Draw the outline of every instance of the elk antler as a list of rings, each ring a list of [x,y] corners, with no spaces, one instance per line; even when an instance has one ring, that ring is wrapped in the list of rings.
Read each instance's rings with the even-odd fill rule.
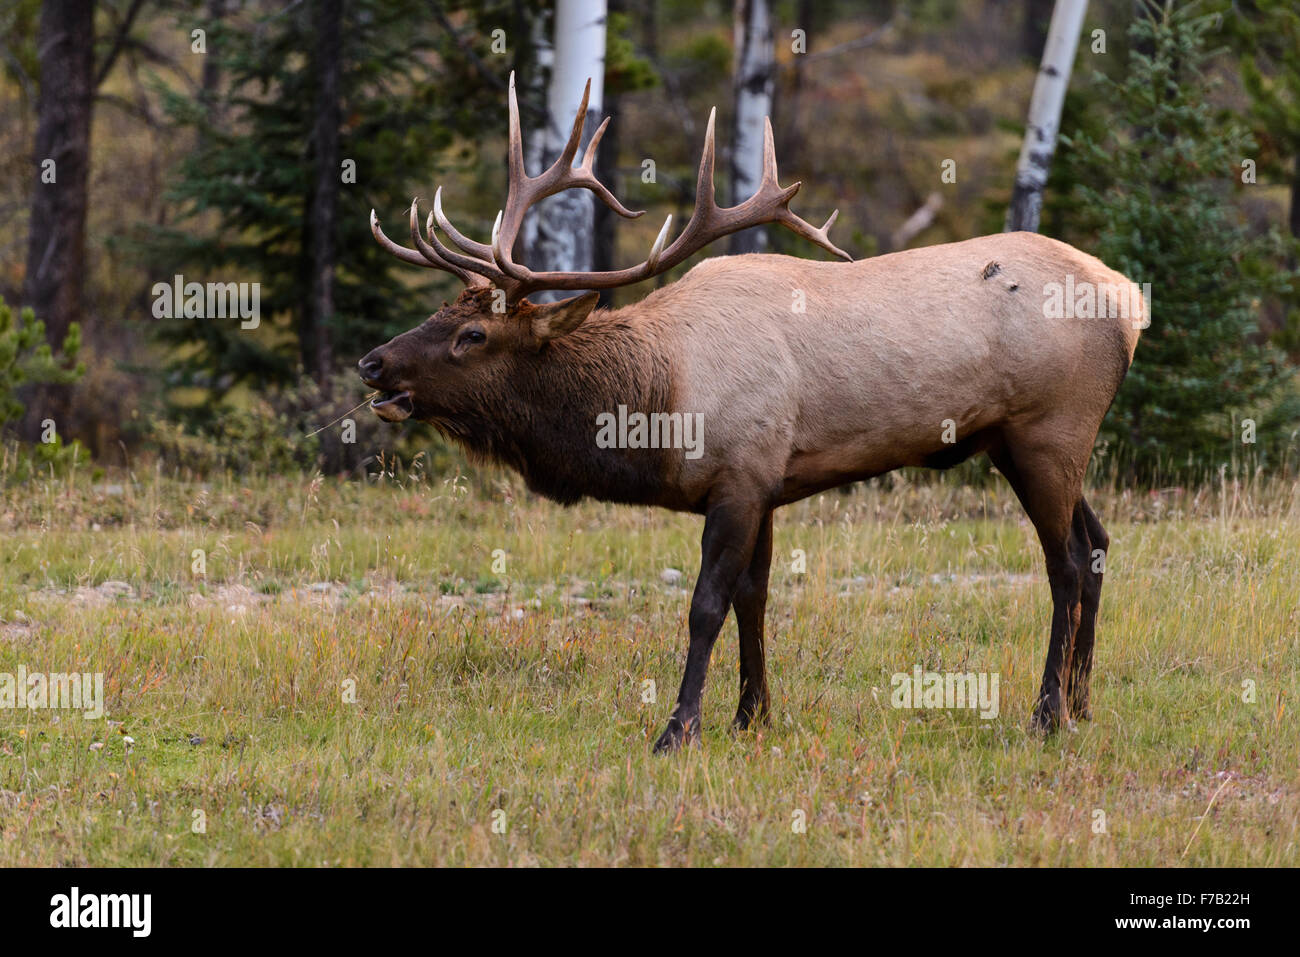
[[[598,145],[610,120],[606,118],[591,139],[580,165],[572,167],[585,122],[590,89],[589,79],[568,142],[556,162],[539,176],[529,177],[525,170],[517,100],[512,72],[508,92],[509,120],[508,185],[506,206],[497,216],[490,245],[468,239],[449,222],[442,209],[441,186],[435,194],[434,209],[426,221],[427,240],[419,233],[416,203],[411,206],[411,234],[416,250],[400,246],[383,235],[372,210],[372,230],[380,244],[404,261],[446,269],[473,286],[491,282],[506,290],[510,302],[541,289],[568,290],[608,289],[635,283],[667,271],[719,237],[761,224],[778,223],[848,261],[853,258],[830,241],[827,232],[839,214],[836,209],[821,228],[815,228],[787,208],[802,183],[783,188],[779,184],[771,123],[765,119],[763,172],[758,192],[735,207],[720,208],[714,200],[715,109],[710,112],[698,176],[696,198],[692,215],[676,239],[665,248],[673,217],[669,214],[645,261],[636,266],[608,272],[534,272],[512,260],[512,250],[527,211],[544,198],[570,188],[587,188],[625,219],[640,217],[644,211],[628,211],[593,174],[593,165]],[[459,251],[452,251],[438,240],[433,227],[435,221]]]
[[[370,224],[372,233],[379,245],[398,258],[411,264],[429,268],[438,268],[454,274],[469,286],[487,285],[489,280],[483,276],[464,269],[438,256],[432,249],[429,254],[422,254],[394,242],[384,234],[373,208],[370,215]],[[412,209],[412,216],[416,216],[416,206],[413,200]]]

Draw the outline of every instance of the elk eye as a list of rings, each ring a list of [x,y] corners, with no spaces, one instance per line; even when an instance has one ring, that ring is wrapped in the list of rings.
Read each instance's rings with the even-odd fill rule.
[[[481,344],[486,341],[486,336],[484,332],[478,329],[468,329],[461,333],[459,340],[459,344],[463,346],[468,345]]]

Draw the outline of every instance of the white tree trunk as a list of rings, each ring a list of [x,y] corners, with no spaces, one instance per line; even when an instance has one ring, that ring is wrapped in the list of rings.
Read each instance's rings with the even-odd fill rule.
[[[1040,67],[1031,98],[1027,126],[1018,162],[1012,197],[1006,220],[1006,231],[1024,230],[1037,232],[1039,224],[1043,191],[1056,145],[1061,115],[1088,0],[1056,0]]]
[[[735,117],[730,160],[731,172],[731,205],[735,205],[751,197],[758,189],[762,173],[765,119],[771,114],[774,88],[774,40],[768,0],[735,0],[734,12],[735,48],[734,89]],[[762,227],[755,227],[733,235],[729,244],[730,253],[763,252],[767,247],[766,232]]]
[[[600,120],[603,93],[607,0],[558,0],[555,7],[553,57],[547,107],[549,113],[541,166],[549,165],[559,156],[571,130],[588,79],[592,80],[586,122],[575,162],[580,160]],[[590,271],[593,267],[595,197],[589,190],[575,189],[550,197],[535,208],[536,225],[527,265],[534,270]],[[572,292],[539,294],[535,298],[540,301],[570,297]]]

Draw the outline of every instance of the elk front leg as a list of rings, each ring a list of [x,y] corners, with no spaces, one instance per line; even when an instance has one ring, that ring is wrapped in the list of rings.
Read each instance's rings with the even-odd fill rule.
[[[702,562],[692,599],[689,617],[690,641],[686,665],[674,712],[654,747],[656,753],[675,750],[686,740],[698,740],[700,735],[701,701],[711,651],[733,600],[741,577],[749,566],[766,508],[755,502],[732,497],[708,505],[702,540]]]
[[[739,638],[739,667],[740,689],[738,709],[732,727],[742,731],[766,719],[769,708],[769,694],[765,676],[764,621],[768,592],[772,545],[773,514],[769,511],[763,517],[749,566],[741,577],[733,602],[737,621]]]

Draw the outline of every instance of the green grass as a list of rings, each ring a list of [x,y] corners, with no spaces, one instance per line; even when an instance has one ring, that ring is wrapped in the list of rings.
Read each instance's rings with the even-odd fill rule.
[[[1008,492],[906,482],[824,495],[779,513],[768,642],[774,718],[760,733],[728,734],[737,687],[735,625],[730,620],[716,649],[706,693],[704,746],[673,757],[652,757],[649,747],[670,712],[686,649],[685,615],[698,559],[698,518],[592,504],[566,510],[528,497],[511,478],[485,483],[387,480],[379,484],[225,479],[202,486],[153,477],[107,489],[83,479],[9,488],[0,500],[0,670],[103,672],[110,714],[94,721],[66,711],[0,710],[0,865],[387,865],[391,864],[1300,865],[1300,735],[1294,710],[1300,687],[1300,500],[1293,485],[1140,493],[1110,489],[1090,497],[1113,537],[1099,632],[1092,722],[1044,741],[1027,729],[1047,642],[1049,599],[1035,536]],[[967,712],[892,709],[890,675],[919,666],[933,670],[998,672],[1002,711],[990,722]],[[792,550],[806,551],[807,574],[791,572]],[[204,550],[206,576],[193,575],[194,549]],[[667,567],[686,573],[677,586],[660,578]],[[655,682],[657,702],[644,703],[645,681]]]

